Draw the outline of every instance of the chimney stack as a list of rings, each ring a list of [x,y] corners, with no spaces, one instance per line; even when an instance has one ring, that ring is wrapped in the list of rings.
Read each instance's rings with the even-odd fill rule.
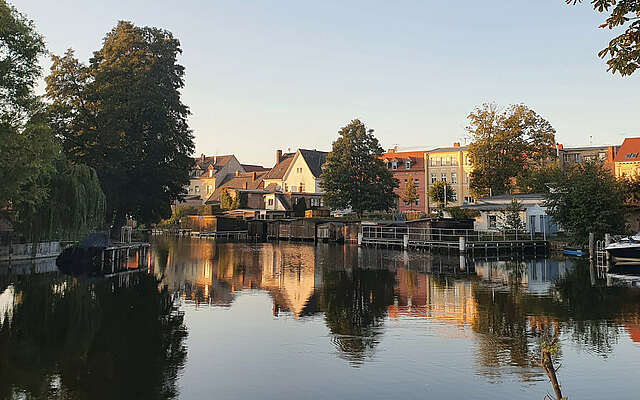
[[[459,148],[460,146],[460,142],[454,142],[453,145],[454,148]]]
[[[559,143],[557,143],[556,146],[558,150],[563,150],[563,144]]]
[[[282,159],[282,150],[276,150],[276,164],[280,163],[280,162]]]
[[[248,182],[245,181],[244,184],[244,188],[245,190],[248,189]]]

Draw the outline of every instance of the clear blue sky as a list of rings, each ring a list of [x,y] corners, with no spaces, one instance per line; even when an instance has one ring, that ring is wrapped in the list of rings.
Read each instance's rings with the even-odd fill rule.
[[[35,21],[51,52],[59,55],[70,46],[84,62],[100,47],[103,36],[120,20],[169,29],[181,41],[183,52],[180,61],[186,68],[183,100],[191,109],[190,125],[195,132],[197,154],[236,154],[242,162],[272,165],[276,148],[330,149],[338,129],[354,118],[360,118],[376,131],[383,147],[422,148],[449,144],[465,136],[466,117],[476,104],[494,101],[502,105],[524,102],[552,123],[558,133],[557,140],[568,145],[586,145],[592,135],[594,144],[620,143],[625,136],[640,135],[640,73],[624,79],[610,74],[595,53],[606,45],[613,32],[596,28],[604,19],[587,5],[567,6],[563,0],[361,1],[219,1],[111,0],[99,2],[74,0],[12,0],[16,7]]]

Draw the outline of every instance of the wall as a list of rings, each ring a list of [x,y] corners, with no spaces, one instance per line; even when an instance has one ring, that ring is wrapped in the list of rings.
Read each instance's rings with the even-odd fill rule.
[[[299,187],[301,182],[304,183],[304,193],[319,193],[319,185],[316,185],[316,180],[303,157],[302,157],[298,151],[294,157],[294,159],[283,179],[283,181],[287,188],[287,191],[294,192],[299,192]],[[297,171],[301,170],[301,172]]]
[[[473,169],[472,165],[467,160],[468,153],[466,149],[464,150],[438,151],[440,152],[429,153],[426,166],[427,194],[431,184],[432,174],[435,174],[435,178],[440,182],[442,179],[442,173],[446,174],[447,182],[449,182],[455,191],[457,196],[457,200],[453,202],[448,203],[448,206],[461,206],[466,196],[471,199],[470,184],[470,175]],[[442,159],[449,160],[452,156],[455,159],[458,165],[442,165]],[[457,173],[457,183],[451,183],[451,172]],[[438,206],[434,203],[429,205],[432,210]]]

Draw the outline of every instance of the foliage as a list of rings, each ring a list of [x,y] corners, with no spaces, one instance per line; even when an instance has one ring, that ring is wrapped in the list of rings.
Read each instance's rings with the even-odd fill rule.
[[[220,208],[223,210],[231,210],[235,208],[233,206],[234,200],[230,193],[228,189],[223,189],[220,194]]]
[[[438,204],[440,208],[444,207],[446,203],[454,201],[455,191],[451,185],[447,182],[441,181],[436,181],[430,186],[429,193],[430,199]],[[445,199],[445,192],[446,194],[446,202]]]
[[[506,209],[501,211],[501,221],[502,229],[506,231],[525,231],[525,226],[521,218],[520,214],[523,208],[521,203],[514,197],[509,205]]]
[[[544,166],[523,169],[516,179],[516,185],[521,193],[545,193],[549,191],[548,185],[552,182],[556,181],[562,173],[561,169],[555,163],[551,163]]]
[[[418,200],[419,196],[416,190],[416,188],[412,178],[410,176],[405,185],[404,190],[402,196],[402,200],[406,203],[413,209],[413,206],[416,200]]]
[[[246,207],[247,203],[247,194],[243,192],[237,190],[231,191],[225,188],[221,191],[220,198],[220,208],[223,210],[233,210]]]
[[[624,191],[622,185],[616,180],[608,169],[600,162],[590,161],[570,166],[552,185],[552,189],[546,196],[547,213],[579,244],[585,244],[588,239],[588,234],[592,232],[597,237],[603,237],[605,233],[618,234],[624,231],[624,216],[623,212],[624,198]]]
[[[325,192],[324,197],[324,203],[329,207],[335,209],[345,209],[350,208],[360,216],[365,211],[385,211],[391,209],[394,205],[396,197],[393,191],[399,185],[379,156],[383,151],[378,141],[373,134],[373,129],[367,129],[364,123],[356,119],[339,131],[340,136],[333,144],[332,151],[328,154],[321,177],[321,184]]]
[[[474,169],[471,174],[471,188],[476,196],[497,195],[507,193],[510,188],[512,178],[517,176],[526,168],[540,168],[555,157],[554,145],[555,141],[555,130],[550,123],[526,106],[521,104],[511,106],[501,111],[496,104],[484,104],[471,112],[468,117],[469,123],[467,130],[471,135],[473,140],[469,147],[469,155]]]
[[[74,165],[60,159],[57,163],[57,171],[48,183],[50,187],[50,196],[45,204],[37,206],[31,203],[22,203],[17,207],[18,215],[17,229],[26,237],[33,241],[56,238],[76,239],[91,231],[99,229],[103,227],[106,203],[104,194],[95,170],[85,165]]]
[[[297,217],[304,217],[307,209],[306,202],[304,198],[298,198],[294,206],[294,216]]]
[[[468,209],[464,209],[458,206],[448,207],[444,210],[449,214],[450,218],[457,219],[473,219],[479,216],[480,212],[476,210]]]
[[[44,39],[35,31],[34,24],[3,0],[0,0],[0,189],[0,209],[22,207],[38,207],[48,196],[47,180],[55,171],[54,162],[59,152],[59,145],[43,119],[41,104],[33,94],[33,89],[40,72],[38,57],[45,53]]]
[[[622,76],[626,76],[631,75],[634,71],[640,67],[640,2],[637,0],[589,0],[595,10],[601,13],[605,12],[610,14],[599,28],[608,28],[611,30],[625,26],[628,22],[633,21],[627,26],[625,31],[611,40],[607,47],[598,52],[598,57],[603,58],[610,57],[606,62],[608,66],[607,71],[611,71],[614,75],[617,71]],[[567,4],[575,4],[583,0],[565,0]]]
[[[193,206],[184,205],[182,206],[177,206],[173,209],[171,217],[165,220],[160,221],[161,225],[169,225],[176,226],[180,224],[180,220],[183,216],[192,215],[198,215],[200,209]],[[200,214],[201,215],[207,215],[205,214]]]
[[[184,67],[176,62],[181,51],[179,41],[168,31],[150,27],[139,27],[122,20],[104,38],[102,48],[95,52],[88,65],[79,62],[70,49],[63,57],[54,56],[50,74],[47,78],[47,96],[51,102],[50,121],[56,134],[61,137],[64,151],[71,162],[87,164],[97,170],[107,198],[108,211],[117,226],[121,224],[127,215],[141,222],[151,222],[170,216],[170,204],[183,196],[184,187],[189,181],[189,170],[192,165],[193,135],[187,124],[188,109],[180,100],[180,90],[184,85]]]
[[[636,176],[621,179],[620,183],[622,184],[625,202],[626,205],[633,206],[637,207],[640,206],[640,177]]]

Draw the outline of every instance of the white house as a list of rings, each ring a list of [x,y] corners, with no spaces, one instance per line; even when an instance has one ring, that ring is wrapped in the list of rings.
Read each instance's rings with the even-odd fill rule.
[[[461,208],[479,211],[480,215],[475,219],[474,228],[477,230],[502,230],[501,226],[505,215],[505,210],[511,205],[513,198],[521,204],[520,217],[526,227],[526,232],[541,234],[554,235],[559,231],[558,226],[546,212],[546,208],[544,205],[544,196],[541,194],[507,194],[503,195],[481,198],[477,199],[476,204],[466,204],[461,206]]]

